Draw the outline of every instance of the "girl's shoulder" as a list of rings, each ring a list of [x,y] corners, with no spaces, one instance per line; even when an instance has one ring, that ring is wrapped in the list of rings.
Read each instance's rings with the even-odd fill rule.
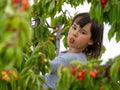
[[[78,53],[69,53],[66,51],[64,51],[60,53],[58,57],[59,58],[63,58],[63,60],[67,61],[65,60],[69,61],[74,60],[79,60],[83,62],[86,62],[87,61],[86,54],[82,52]]]

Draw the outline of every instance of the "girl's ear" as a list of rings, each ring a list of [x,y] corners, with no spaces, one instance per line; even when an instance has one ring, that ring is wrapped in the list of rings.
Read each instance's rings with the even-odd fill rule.
[[[88,45],[93,45],[94,43],[92,39],[90,39],[90,42],[89,40]]]

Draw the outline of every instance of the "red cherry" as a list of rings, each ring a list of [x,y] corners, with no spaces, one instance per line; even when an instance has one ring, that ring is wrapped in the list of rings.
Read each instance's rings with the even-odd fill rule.
[[[9,73],[7,74],[10,74],[14,71],[11,69],[10,68],[7,72]]]
[[[83,68],[79,73],[77,77],[78,80],[82,81],[85,77],[85,70]]]
[[[96,78],[98,76],[98,72],[94,71],[90,71],[90,76],[94,78]]]
[[[107,1],[108,0],[102,0],[102,2],[104,5]]]
[[[71,43],[75,42],[74,41],[74,38],[70,38],[69,41]]]
[[[22,10],[24,11],[28,10],[29,7],[28,2],[27,0],[22,0]]]
[[[104,9],[105,6],[107,2],[107,0],[101,0],[102,9]]]
[[[101,86],[99,90],[103,90],[105,89]]]
[[[13,0],[13,4],[16,4],[20,2],[20,0]]]
[[[73,67],[72,70],[72,75],[75,75],[78,70],[78,68],[77,67]]]

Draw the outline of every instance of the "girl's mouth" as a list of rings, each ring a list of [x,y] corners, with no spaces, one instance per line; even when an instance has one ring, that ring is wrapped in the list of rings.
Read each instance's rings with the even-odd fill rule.
[[[69,41],[70,43],[74,43],[75,39],[74,41],[74,38],[70,38]]]

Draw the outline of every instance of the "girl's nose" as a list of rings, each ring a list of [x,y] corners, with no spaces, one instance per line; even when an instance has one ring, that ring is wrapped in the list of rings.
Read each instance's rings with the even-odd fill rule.
[[[73,36],[77,37],[78,35],[79,30],[75,30],[73,33]]]

